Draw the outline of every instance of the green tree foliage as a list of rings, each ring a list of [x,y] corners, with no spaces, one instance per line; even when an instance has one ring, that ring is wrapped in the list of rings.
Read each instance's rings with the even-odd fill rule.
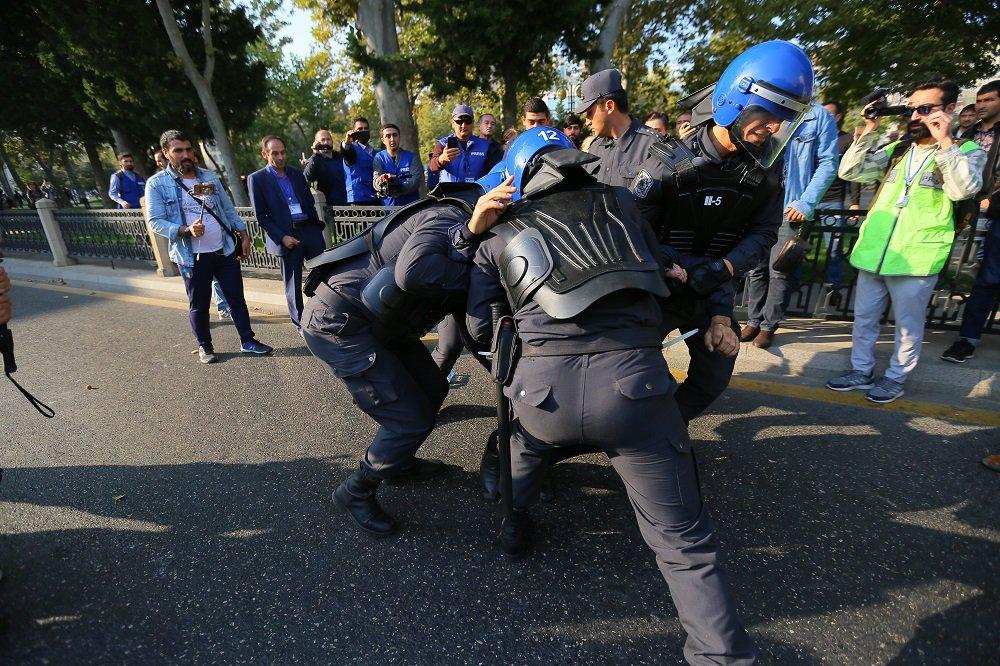
[[[569,59],[578,60],[593,57],[600,6],[592,0],[567,0],[557,3],[531,3],[521,2],[456,4],[447,0],[424,0],[413,5],[413,11],[423,17],[428,26],[426,38],[417,44],[411,56],[417,79],[435,96],[444,96],[466,89],[486,91],[501,87],[502,121],[505,126],[514,125],[519,114],[518,97],[539,94],[554,83],[554,53],[560,53]]]
[[[686,56],[685,87],[692,91],[714,79],[728,60],[747,45],[775,38],[795,40],[811,55],[823,95],[854,101],[881,84],[906,93],[915,83],[932,78],[949,78],[964,86],[996,73],[1000,48],[1000,4],[995,0],[972,0],[960,3],[948,3],[937,0],[807,0],[699,0],[692,13],[692,23],[703,37],[696,39]]]

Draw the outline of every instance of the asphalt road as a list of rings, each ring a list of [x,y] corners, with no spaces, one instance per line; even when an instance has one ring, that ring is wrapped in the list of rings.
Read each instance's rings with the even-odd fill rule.
[[[375,429],[325,367],[311,357],[289,324],[277,318],[254,322],[259,337],[279,348],[274,358],[240,358],[231,324],[215,325],[217,366],[198,365],[183,310],[19,286],[14,291],[19,379],[55,407],[57,418],[43,420],[5,383],[0,384],[0,569],[0,663],[547,663],[677,663],[684,634],[651,552],[642,542],[621,484],[604,458],[592,455],[556,467],[557,500],[536,510],[541,541],[533,558],[510,565],[491,548],[497,510],[478,499],[476,474],[482,442],[492,426],[491,389],[467,357],[458,366],[472,381],[452,393],[423,454],[455,465],[448,477],[417,485],[380,489],[383,504],[406,524],[399,536],[379,542],[359,533],[328,497],[352,468]],[[1000,475],[978,465],[980,456],[1000,449],[1000,431],[972,424],[731,390],[691,431],[699,452],[704,493],[715,518],[742,613],[766,663],[996,664],[1000,653]]]

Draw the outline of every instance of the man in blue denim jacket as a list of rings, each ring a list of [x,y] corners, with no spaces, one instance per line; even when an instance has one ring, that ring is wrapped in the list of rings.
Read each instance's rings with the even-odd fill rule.
[[[160,137],[161,150],[170,165],[150,178],[146,184],[145,197],[149,215],[149,223],[154,232],[169,239],[169,255],[182,276],[189,300],[189,321],[199,346],[199,360],[203,363],[216,362],[209,324],[209,310],[213,278],[217,281],[229,303],[232,318],[241,337],[241,353],[267,356],[274,349],[254,339],[243,289],[240,261],[250,254],[251,242],[244,223],[240,220],[218,177],[210,171],[197,167],[192,142],[189,137],[179,130],[167,130]],[[191,193],[198,184],[214,185],[214,194],[197,198]],[[240,239],[239,247],[229,230],[238,232]]]
[[[816,207],[836,177],[839,161],[838,144],[838,130],[835,118],[819,103],[811,103],[811,108],[786,150],[784,178],[784,220],[778,234],[778,239],[767,259],[747,274],[748,290],[748,321],[741,331],[740,339],[744,342],[753,341],[754,346],[765,349],[772,345],[775,332],[784,316],[788,295],[789,275],[774,271],[771,265],[787,240],[795,234],[798,225],[814,218]]]

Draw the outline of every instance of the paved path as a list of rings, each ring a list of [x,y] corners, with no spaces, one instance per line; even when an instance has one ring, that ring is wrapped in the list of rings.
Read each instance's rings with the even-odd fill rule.
[[[154,302],[132,302],[18,285],[14,291],[19,378],[57,409],[57,419],[42,420],[8,386],[0,384],[0,465],[5,469],[0,495],[0,663],[189,662],[325,663],[678,663],[683,637],[664,583],[638,533],[619,479],[599,455],[577,459],[556,468],[557,500],[536,512],[543,539],[534,558],[512,566],[490,548],[497,515],[477,495],[478,454],[491,423],[490,388],[468,358],[459,362],[472,381],[449,397],[439,426],[423,451],[455,466],[447,479],[380,491],[386,506],[406,523],[402,534],[379,543],[358,533],[328,500],[331,489],[348,474],[374,429],[281,317],[255,319],[260,338],[279,347],[275,358],[247,359],[232,354],[239,342],[230,324],[215,325],[216,348],[225,358],[214,367],[197,364],[183,311]],[[705,495],[715,517],[743,616],[767,663],[983,664],[997,657],[1000,632],[1000,476],[978,465],[980,456],[1000,449],[1000,430],[974,422],[942,420],[916,402],[904,412],[810,400],[785,392],[735,389],[693,425]]]

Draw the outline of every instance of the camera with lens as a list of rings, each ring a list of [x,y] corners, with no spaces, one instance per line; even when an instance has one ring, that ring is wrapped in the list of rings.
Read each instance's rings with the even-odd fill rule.
[[[905,105],[889,105],[888,100],[889,90],[882,88],[878,88],[862,99],[862,106],[865,107],[863,114],[866,119],[872,120],[879,117],[890,116],[899,116],[904,114],[906,110]]]

